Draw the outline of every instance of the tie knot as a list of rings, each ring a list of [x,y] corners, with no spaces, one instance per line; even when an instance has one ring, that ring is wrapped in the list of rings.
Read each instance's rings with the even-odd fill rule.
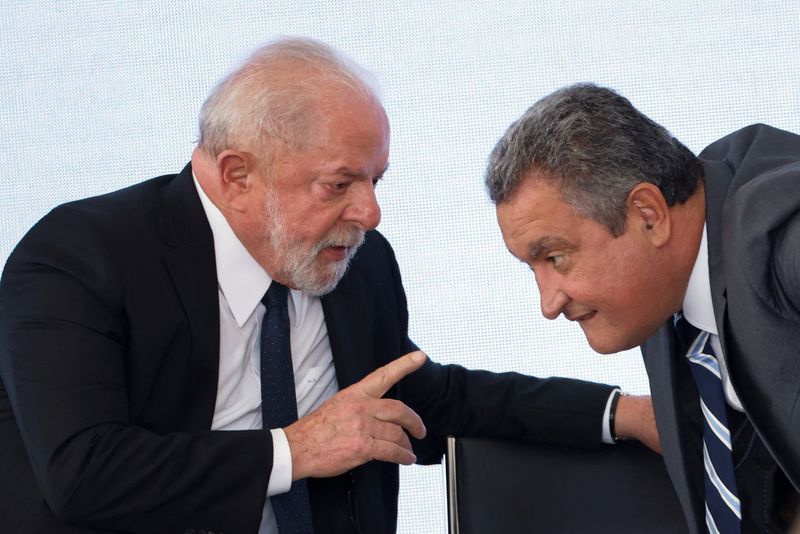
[[[710,344],[710,334],[702,329],[698,328],[690,323],[681,312],[674,320],[674,324],[679,347],[683,354],[690,356],[695,353],[704,352],[707,354],[713,354],[713,350]]]
[[[261,301],[268,309],[273,307],[280,306],[284,307],[288,306],[288,288],[285,286],[273,280],[270,286]]]

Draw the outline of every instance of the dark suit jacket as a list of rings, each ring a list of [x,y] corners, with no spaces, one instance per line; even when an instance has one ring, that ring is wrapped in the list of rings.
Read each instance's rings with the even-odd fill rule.
[[[21,242],[8,260],[0,286],[0,511],[4,532],[25,534],[112,531],[153,534],[192,532],[255,533],[259,524],[272,462],[272,445],[268,430],[211,432],[219,359],[219,317],[213,238],[187,167],[181,174],[160,177],[115,193],[59,206],[36,225]],[[599,446],[602,414],[610,389],[605,386],[564,379],[541,380],[511,373],[499,375],[429,362],[387,394],[413,407],[425,421],[430,436],[414,445],[420,463],[439,462],[446,435],[505,436],[586,446]],[[337,289],[322,299],[339,385],[343,388],[414,347],[407,335],[407,305],[393,251],[381,234],[372,231]],[[371,462],[337,478],[310,480],[316,532],[391,533],[396,527],[398,470],[394,464]]]
[[[743,448],[734,443],[734,461],[748,452],[736,449],[755,447],[755,467],[744,462],[737,469],[745,526],[756,532],[767,532],[764,522],[772,519],[753,517],[758,514],[773,514],[792,491],[787,479],[800,490],[800,285],[800,136],[762,125],[754,125],[736,132],[712,144],[701,155],[705,176],[710,277],[714,312],[720,339],[733,382],[754,432],[749,440],[746,429],[742,431]],[[649,377],[664,458],[690,524],[699,532],[704,532],[703,495],[697,393],[683,358],[678,357],[671,319],[641,347]]]

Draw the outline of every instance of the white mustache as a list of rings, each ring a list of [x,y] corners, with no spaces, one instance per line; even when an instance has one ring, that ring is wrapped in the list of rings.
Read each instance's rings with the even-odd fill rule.
[[[324,248],[331,247],[338,247],[357,248],[361,246],[365,239],[365,233],[363,230],[355,229],[350,229],[348,230],[334,231],[326,236],[317,244],[315,252],[318,252]]]

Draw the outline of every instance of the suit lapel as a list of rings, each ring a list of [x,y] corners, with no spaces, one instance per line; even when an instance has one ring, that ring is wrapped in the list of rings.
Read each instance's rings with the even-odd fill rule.
[[[368,312],[367,304],[368,300],[362,279],[352,268],[340,282],[335,290],[322,298],[322,304],[338,382],[340,388],[345,388],[360,380],[375,369],[377,365],[373,336],[374,327],[373,318]],[[360,524],[374,527],[387,521],[384,515],[376,513],[386,501],[388,492],[392,491],[385,469],[386,464],[378,462],[369,462],[350,471],[352,493]]]
[[[345,275],[334,291],[322,298],[322,304],[337,376],[339,387],[344,388],[356,382],[375,369],[376,363],[373,347],[372,330],[369,326],[371,318],[366,315],[366,297],[361,279],[351,271]]]
[[[643,348],[644,360],[650,382],[651,394],[665,463],[690,526],[703,525],[704,514],[699,506],[703,501],[702,496],[698,495],[690,481],[689,475],[695,468],[695,463],[691,458],[691,445],[687,434],[690,430],[681,419],[677,392],[681,390],[678,377],[676,340],[670,318],[648,341]]]
[[[732,177],[727,166],[721,162],[715,161],[704,161],[704,165],[706,196],[706,219],[710,282],[711,288],[713,309],[723,354],[728,354],[727,341],[729,335],[726,318],[727,310],[726,285],[726,277],[722,252],[722,210]]]
[[[160,227],[161,235],[171,247],[164,255],[164,260],[176,291],[189,322],[191,333],[192,366],[183,379],[192,385],[198,396],[187,410],[192,421],[200,428],[210,428],[215,406],[219,363],[219,306],[213,236],[192,179],[191,166],[187,166],[166,188]]]

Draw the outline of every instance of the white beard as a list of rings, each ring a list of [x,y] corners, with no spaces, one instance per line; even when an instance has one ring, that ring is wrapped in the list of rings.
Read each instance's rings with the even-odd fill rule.
[[[286,227],[285,214],[279,199],[270,191],[267,196],[266,209],[268,217],[265,232],[271,246],[276,262],[279,266],[276,274],[287,280],[289,285],[311,295],[320,296],[332,291],[347,271],[351,260],[365,239],[365,231],[353,226],[343,226],[335,227],[309,250],[305,250],[291,239]],[[338,262],[323,263],[318,259],[319,252],[328,247],[347,247],[347,256]]]

